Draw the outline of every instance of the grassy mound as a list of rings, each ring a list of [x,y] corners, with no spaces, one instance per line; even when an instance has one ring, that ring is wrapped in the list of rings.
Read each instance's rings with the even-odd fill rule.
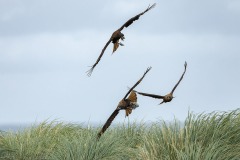
[[[97,133],[100,128],[87,128],[80,125],[68,124],[57,122],[44,122],[38,125],[33,126],[22,131],[16,132],[0,132],[0,159],[9,160],[38,160],[42,159],[57,160],[61,159],[68,160],[119,159],[132,159],[157,160],[161,159],[166,160],[213,160],[240,159],[240,110],[236,110],[231,112],[216,112],[208,114],[203,114],[197,115],[189,114],[183,125],[178,120],[170,124],[162,121],[149,125],[136,123],[119,125],[115,127],[111,126],[109,130],[97,141]]]

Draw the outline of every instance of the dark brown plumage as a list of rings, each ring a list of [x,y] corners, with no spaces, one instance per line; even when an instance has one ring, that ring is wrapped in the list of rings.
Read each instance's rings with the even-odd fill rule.
[[[112,122],[118,114],[120,110],[125,110],[126,114],[125,116],[127,116],[131,114],[132,110],[138,107],[137,100],[137,96],[135,92],[133,90],[143,79],[147,73],[151,68],[152,67],[148,68],[144,74],[134,85],[127,93],[124,97],[119,103],[117,107],[108,119],[98,134],[98,138],[102,137],[101,136],[107,129],[111,124]]]
[[[183,78],[184,75],[186,71],[187,64],[185,61],[184,68],[185,68],[183,73],[181,77],[177,83],[173,88],[171,92],[168,94],[164,96],[152,94],[145,93],[136,91],[134,91],[141,95],[150,97],[159,99],[163,99],[163,100],[160,104],[166,103],[171,101],[174,97],[173,98],[173,94],[175,90]]]
[[[125,39],[124,34],[120,32],[124,29],[125,26],[126,28],[131,25],[134,21],[139,19],[139,17],[150,10],[155,7],[156,3],[154,3],[154,4],[150,6],[149,4],[149,6],[145,11],[135,16],[130,19],[125,23],[118,29],[114,32],[113,33],[109,40],[108,41],[105,45],[101,52],[101,53],[98,58],[96,62],[95,62],[93,66],[91,66],[90,70],[87,71],[87,75],[90,76],[91,76],[91,74],[96,66],[98,64],[106,49],[110,43],[111,41],[113,44],[113,54],[116,51],[120,44],[122,46],[124,45],[120,42],[119,41],[120,39],[123,40]]]

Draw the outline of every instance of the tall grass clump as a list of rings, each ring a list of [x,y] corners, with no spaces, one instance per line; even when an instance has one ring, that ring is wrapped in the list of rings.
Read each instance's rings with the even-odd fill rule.
[[[134,138],[130,139],[124,139],[125,135],[120,135],[115,132],[111,130],[107,133],[109,134],[105,134],[99,139],[97,139],[97,132],[100,130],[95,128],[90,128],[89,130],[83,131],[71,136],[67,136],[63,138],[60,144],[55,153],[54,153],[52,158],[57,160],[61,159],[72,160],[98,160],[102,159],[106,160],[119,159],[129,159],[132,157],[136,157],[136,155],[132,149],[132,142]]]
[[[214,112],[209,114],[205,114],[195,115],[190,113],[185,121],[183,126],[177,121],[168,124],[163,121],[159,123],[152,125],[147,133],[142,137],[144,142],[142,146],[140,153],[142,159],[153,159],[176,160],[174,159],[183,160],[213,160],[240,159],[240,110],[236,110],[229,113],[225,112]]]
[[[54,160],[58,160],[62,159],[67,160],[93,160],[104,159],[108,160],[115,159],[129,159],[136,156],[135,152],[131,149],[133,142],[134,138],[124,139],[127,135],[116,134],[116,132],[114,131],[107,132],[110,134],[103,135],[98,141],[97,136],[98,128],[85,128],[78,125],[60,123],[58,122],[44,122],[38,125],[35,125],[22,131],[16,132],[8,132],[0,134],[0,159],[7,160]],[[121,130],[120,128],[117,130]]]
[[[0,141],[0,147],[2,151],[0,155],[0,159],[4,159],[19,160],[28,160],[49,159],[52,154],[56,149],[58,144],[60,143],[61,139],[62,136],[66,136],[72,133],[73,129],[75,131],[79,131],[82,129],[70,124],[66,124],[54,122],[46,123],[48,122],[44,122],[38,125],[35,125],[22,131],[14,132],[7,132],[3,134],[2,133],[2,137]]]
[[[235,160],[240,159],[240,109],[229,112],[215,112],[207,114],[199,114],[197,115],[190,113],[184,123],[182,123],[176,120],[170,123],[163,121],[150,124],[140,123],[125,123],[115,126],[113,125],[97,140],[97,134],[100,128],[92,127],[83,127],[83,125],[69,124],[65,124],[61,122],[44,122],[17,132],[0,132],[0,159],[5,160],[110,160],[114,159],[148,160],[227,160]]]

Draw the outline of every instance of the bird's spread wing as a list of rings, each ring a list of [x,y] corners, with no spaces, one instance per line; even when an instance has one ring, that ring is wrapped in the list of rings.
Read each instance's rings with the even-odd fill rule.
[[[138,20],[140,16],[147,12],[156,6],[156,3],[152,4],[154,5],[148,6],[148,8],[146,10],[135,16],[130,19],[118,29],[121,31],[125,26],[126,28],[130,25],[136,20]]]
[[[102,137],[101,136],[107,129],[111,124],[112,122],[118,114],[119,113],[119,109],[116,109],[111,115],[106,122],[98,134],[98,138]]]
[[[137,102],[137,95],[135,91],[131,91],[131,92],[127,99],[128,99],[132,102]]]
[[[174,91],[177,87],[183,78],[184,75],[186,71],[187,63],[186,61],[184,65],[185,68],[183,73],[181,77],[177,83],[174,87],[171,92],[172,95]]]
[[[126,95],[125,95],[123,99],[125,100],[127,97],[136,86],[140,83],[141,83],[141,82],[145,76],[151,69],[151,67],[148,67],[147,69],[141,78],[136,82],[132,88],[130,88]]]
[[[152,94],[145,93],[136,91],[137,93],[141,95],[150,97],[159,99],[163,99],[164,97],[164,96]]]
[[[92,73],[94,69],[99,62],[105,51],[107,47],[110,43],[112,39],[110,38],[109,40],[105,45],[101,52],[101,53],[98,58],[94,65],[92,66],[91,67],[87,72],[87,75],[90,76],[91,76]]]

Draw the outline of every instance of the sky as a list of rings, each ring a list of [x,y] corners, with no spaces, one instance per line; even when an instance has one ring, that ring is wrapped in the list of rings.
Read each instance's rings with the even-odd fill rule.
[[[89,0],[71,0],[67,1],[59,0],[43,0],[39,1],[25,0],[0,0],[0,124],[22,124],[40,122],[47,120],[55,120],[78,123],[94,123],[103,124],[115,109],[130,87],[135,84],[149,66],[153,67],[142,82],[137,86],[136,90],[154,94],[164,95],[170,92],[179,79],[184,70],[184,62],[187,61],[188,65],[186,73],[182,81],[174,93],[175,98],[171,102],[160,105],[161,100],[145,97],[138,95],[139,108],[133,111],[129,118],[125,118],[125,113],[121,112],[115,120],[116,123],[130,121],[155,122],[161,120],[170,121],[174,119],[184,121],[189,112],[198,113],[207,113],[215,111],[229,111],[239,108],[240,72],[240,0],[203,0],[199,1],[185,0],[141,0],[114,0],[97,1]],[[120,47],[112,56],[112,44],[109,45],[91,77],[86,76],[86,72],[95,62],[104,46],[113,32],[129,19],[145,10],[149,4],[157,3],[156,7],[142,16],[130,26],[122,31],[125,36],[124,47]]]

